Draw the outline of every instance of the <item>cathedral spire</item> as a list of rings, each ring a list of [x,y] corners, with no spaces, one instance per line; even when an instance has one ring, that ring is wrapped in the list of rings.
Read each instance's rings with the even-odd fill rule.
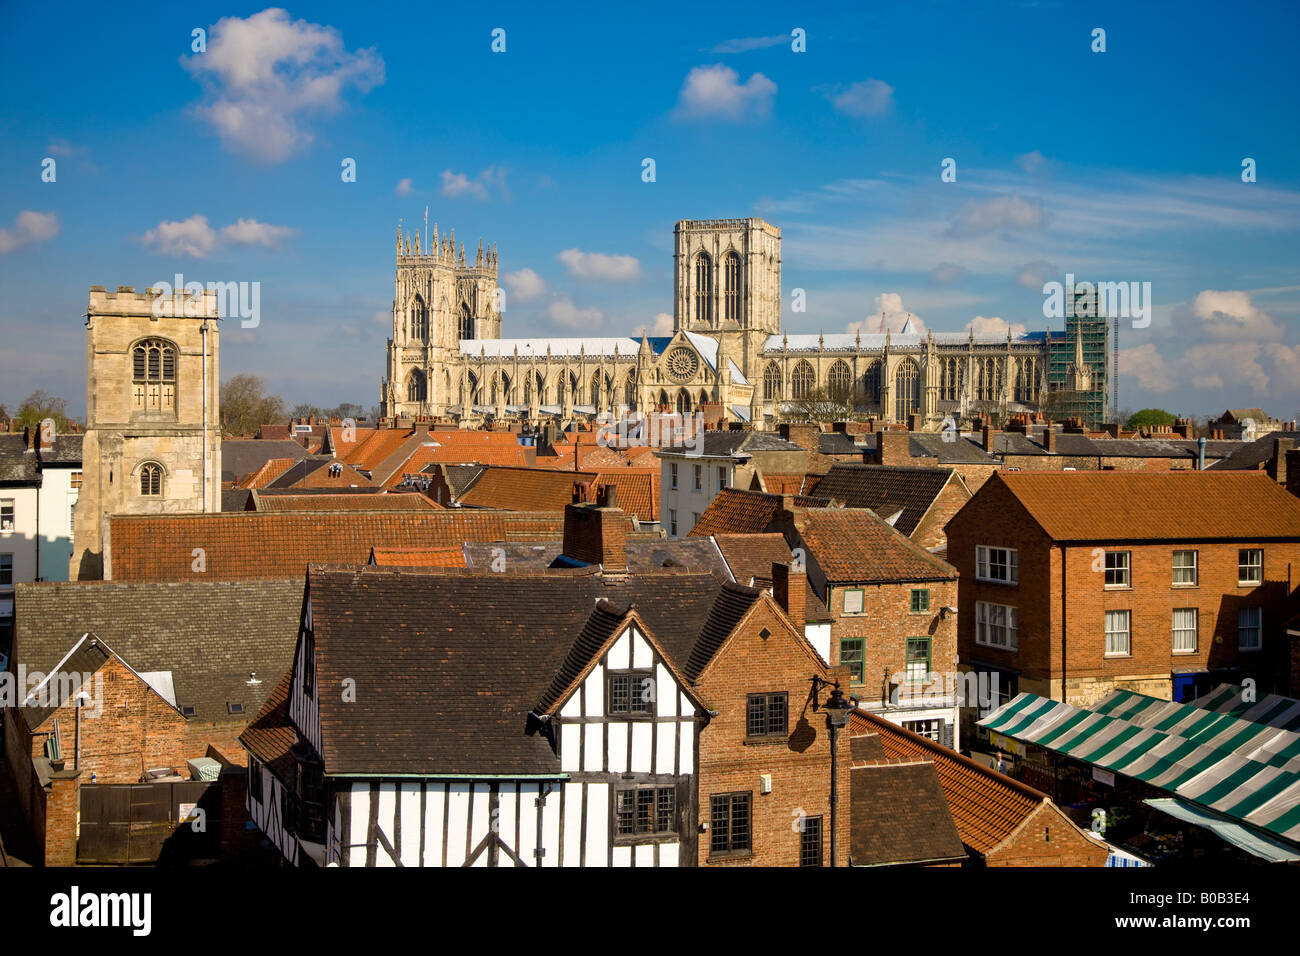
[[[482,239],[480,238],[477,251],[476,260],[476,267],[481,269],[484,265],[484,248]]]

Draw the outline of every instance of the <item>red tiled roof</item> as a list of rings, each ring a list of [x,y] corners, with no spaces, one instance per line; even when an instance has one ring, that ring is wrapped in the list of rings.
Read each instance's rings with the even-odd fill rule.
[[[575,483],[593,486],[588,500],[593,499],[598,474],[584,472],[562,472],[539,468],[488,467],[475,484],[458,499],[462,505],[477,508],[493,508],[514,511],[563,511],[565,506],[573,502]]]
[[[463,542],[550,541],[563,536],[563,512],[546,513],[446,510],[411,512],[245,512],[187,515],[111,516],[111,575],[114,580],[189,580],[201,575],[210,581],[255,578],[289,578],[303,574],[309,563],[365,564],[373,547],[420,549],[460,546]]]
[[[330,426],[330,433],[335,457],[346,460],[349,454],[378,430],[372,427],[356,427],[352,433],[350,441],[345,440],[345,429],[340,426]]]
[[[428,464],[475,464],[528,467],[528,450],[516,442],[514,434],[503,432],[456,432],[452,433],[431,433],[401,466],[385,480],[385,485],[390,487],[401,482],[405,476],[418,473]]]
[[[265,462],[259,469],[243,477],[236,483],[236,487],[247,489],[256,489],[265,487],[285,473],[297,463],[297,459],[285,458],[273,458]]]
[[[297,763],[290,752],[298,741],[298,735],[289,718],[288,708],[292,679],[291,668],[277,684],[252,722],[239,736],[240,743],[283,782],[291,781]]]
[[[338,474],[331,474],[329,464],[323,464],[298,481],[292,483],[289,487],[306,489],[317,488],[330,488],[373,487],[374,483],[349,464],[334,461],[341,469]]]
[[[956,579],[957,570],[929,553],[867,509],[811,508],[794,511],[794,524],[809,552],[809,556],[831,582],[864,583],[882,581],[915,581]]]
[[[708,506],[689,534],[691,536],[704,536],[722,534],[754,534],[764,532],[782,509],[783,496],[730,488],[721,491]],[[793,496],[792,503],[794,507],[824,508],[829,502],[804,496]]]
[[[441,548],[421,549],[373,548],[371,554],[371,563],[383,567],[428,567],[467,568],[463,547],[450,546]]]
[[[413,493],[380,494],[369,492],[357,494],[312,494],[296,495],[270,494],[257,496],[257,510],[264,512],[304,511],[413,511],[438,510],[442,507],[423,494]]]
[[[887,758],[931,761],[934,765],[962,842],[983,855],[996,848],[1015,832],[1032,812],[1049,799],[1046,795],[1012,778],[984,766],[950,749],[868,712],[857,710],[851,715],[851,732],[858,734],[877,734]]]
[[[659,521],[660,469],[634,469],[622,468],[601,471],[598,478],[598,487],[612,486],[616,488],[616,503],[621,510],[644,521]]]
[[[821,475],[807,475],[800,473],[789,473],[783,474],[773,473],[761,475],[761,481],[765,492],[771,494],[795,494],[810,495],[814,493],[821,479]]]
[[[374,431],[344,454],[335,454],[349,464],[357,468],[369,471],[375,468],[401,448],[414,434],[413,429],[383,429]]]
[[[1067,472],[1001,472],[996,472],[981,489],[982,495],[1005,486],[1051,538],[1062,541],[1157,540],[1253,540],[1300,538],[1300,500],[1266,475],[1256,472],[1180,471],[1161,472],[1093,471]]]

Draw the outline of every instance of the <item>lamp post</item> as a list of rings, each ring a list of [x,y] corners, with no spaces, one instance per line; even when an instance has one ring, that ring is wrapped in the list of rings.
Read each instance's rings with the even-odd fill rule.
[[[835,867],[837,863],[838,842],[837,838],[838,820],[837,741],[838,731],[847,725],[854,707],[853,703],[844,697],[837,681],[830,681],[815,675],[812,679],[814,711],[819,709],[818,698],[822,687],[832,687],[831,693],[826,703],[820,706],[825,709],[829,735],[831,766],[830,783],[830,866]]]

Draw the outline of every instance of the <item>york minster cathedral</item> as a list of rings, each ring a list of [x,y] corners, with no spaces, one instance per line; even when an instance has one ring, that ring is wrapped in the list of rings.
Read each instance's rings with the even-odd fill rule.
[[[631,337],[503,338],[496,248],[480,245],[471,263],[453,234],[398,234],[393,322],[381,399],[386,417],[456,419],[463,422],[569,420],[671,410],[689,414],[704,407],[712,416],[769,427],[813,395],[848,396],[859,413],[899,423],[918,413],[927,428],[938,428],[945,417],[963,423],[977,416],[1003,421],[1013,414],[1046,410],[1078,416],[1094,427],[1107,418],[1108,322],[1079,310],[1065,319],[1065,331],[994,335],[946,332],[918,334],[910,320],[899,333],[785,334],[781,328],[781,230],[759,218],[678,221],[674,230],[673,335]]]

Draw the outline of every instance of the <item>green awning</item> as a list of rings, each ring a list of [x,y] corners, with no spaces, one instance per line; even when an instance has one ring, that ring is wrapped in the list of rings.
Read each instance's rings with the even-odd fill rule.
[[[1235,823],[1174,798],[1153,798],[1143,801],[1148,805],[1179,820],[1197,825],[1213,832],[1222,839],[1255,856],[1270,862],[1292,862],[1300,860],[1300,853]]]

